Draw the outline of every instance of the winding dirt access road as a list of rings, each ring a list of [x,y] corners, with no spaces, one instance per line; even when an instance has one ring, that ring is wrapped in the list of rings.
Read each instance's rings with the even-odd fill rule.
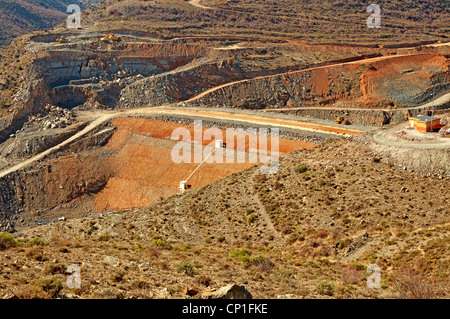
[[[205,6],[200,3],[201,0],[190,0],[189,3],[190,4],[199,8],[204,9],[213,9],[210,7]]]
[[[227,120],[237,122],[283,128],[287,128],[305,131],[317,132],[334,135],[343,136],[348,136],[362,131],[340,128],[336,127],[289,120],[274,119],[258,115],[236,114],[230,112],[208,111],[192,109],[173,109],[166,107],[149,107],[115,111],[80,112],[81,117],[92,120],[92,122],[83,129],[61,143],[20,163],[6,169],[0,172],[0,178],[18,170],[22,169],[45,157],[55,151],[57,151],[64,146],[84,136],[99,126],[117,117],[125,117],[135,115],[178,115],[196,118],[204,118],[222,120]]]
[[[386,139],[385,135],[388,133],[388,130],[383,130],[375,133],[372,137],[375,142],[382,145],[395,147],[402,148],[428,149],[443,149],[450,148],[450,138],[447,138],[442,141],[443,142],[425,143],[401,142],[393,141]]]
[[[237,114],[229,112],[207,111],[194,110],[194,108],[172,109],[168,107],[175,106],[197,100],[210,93],[225,87],[258,79],[267,78],[304,72],[312,70],[344,65],[367,63],[413,55],[415,54],[404,54],[406,55],[385,56],[335,64],[309,68],[295,71],[291,71],[279,74],[257,77],[249,79],[232,82],[211,88],[187,100],[174,105],[133,109],[108,111],[102,112],[84,112],[83,115],[93,121],[82,130],[61,143],[22,162],[0,171],[0,178],[18,170],[22,169],[45,157],[53,152],[87,134],[97,127],[116,117],[124,117],[132,115],[157,115],[161,114],[172,115],[178,115],[194,117],[203,117],[213,119],[227,120],[252,124],[268,126],[289,128],[298,130],[316,132],[334,135],[346,136],[362,132],[361,131],[342,128],[337,127],[290,120],[275,119],[259,115]],[[448,100],[450,93],[422,106],[422,107],[433,104],[436,106],[439,101]],[[191,0],[190,3],[198,7],[209,8],[200,4],[200,0]]]
[[[200,99],[205,96],[211,93],[219,90],[226,87],[236,85],[261,79],[273,78],[281,76],[296,74],[305,72],[327,68],[347,65],[360,64],[365,64],[385,60],[417,55],[418,54],[402,54],[404,55],[386,56],[381,56],[379,57],[362,59],[354,61],[323,65],[324,66],[317,66],[309,68],[281,73],[274,74],[255,77],[250,79],[246,79],[227,83],[208,89],[193,97],[183,102],[188,103]],[[265,109],[268,110],[282,110],[280,109]],[[289,110],[293,110],[295,108],[288,108]]]

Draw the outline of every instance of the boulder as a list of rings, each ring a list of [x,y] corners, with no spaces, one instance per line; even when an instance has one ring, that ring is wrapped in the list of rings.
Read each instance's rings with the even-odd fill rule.
[[[230,284],[232,285],[225,286],[218,289],[214,291],[208,292],[203,293],[202,296],[203,299],[252,299],[252,295],[251,294],[244,286],[240,286],[235,284]]]

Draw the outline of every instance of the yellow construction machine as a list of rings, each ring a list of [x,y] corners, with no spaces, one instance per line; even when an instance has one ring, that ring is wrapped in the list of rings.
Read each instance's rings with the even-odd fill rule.
[[[69,40],[71,39],[62,37],[60,38],[56,38],[56,42],[62,43],[66,43],[71,41]]]
[[[344,118],[346,117],[342,116],[337,116],[339,117],[335,117],[335,121],[337,124],[341,124],[348,125],[350,124],[350,121]]]
[[[104,37],[100,39],[103,42],[117,42],[121,41],[121,38],[116,36],[112,33],[110,33]]]
[[[344,116],[337,116],[339,117],[335,117],[335,121],[337,124],[341,124],[344,120]]]

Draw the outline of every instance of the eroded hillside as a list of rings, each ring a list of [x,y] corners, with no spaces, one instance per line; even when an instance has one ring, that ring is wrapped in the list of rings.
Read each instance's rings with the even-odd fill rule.
[[[65,24],[19,37],[1,50],[0,91],[0,245],[1,253],[0,298],[200,298],[211,296],[216,288],[233,283],[244,284],[255,298],[389,298],[401,297],[448,298],[448,288],[450,140],[446,135],[449,123],[450,83],[448,29],[448,10],[445,1],[435,0],[426,3],[414,1],[388,2],[382,6],[382,28],[367,29],[367,5],[357,1],[224,1],[220,0],[170,1],[105,0],[83,11],[81,29],[67,29]],[[249,160],[270,145],[279,145],[279,169],[272,174],[262,173],[262,159]],[[442,117],[434,133],[413,130],[408,119],[418,114]],[[81,266],[82,287],[71,290],[63,284],[68,265]],[[375,264],[382,270],[381,289],[367,288],[367,266]],[[227,132],[239,135],[252,131],[240,147]],[[220,159],[232,158],[231,162],[205,162],[216,151]],[[181,144],[189,161],[174,161]],[[279,139],[268,144],[260,139],[278,131]],[[412,285],[423,287],[418,297]],[[250,137],[259,141],[250,147]]]
[[[283,156],[280,162],[280,169],[276,175],[261,175],[257,166],[185,194],[158,201],[149,207],[133,212],[120,212],[100,218],[93,217],[41,226],[23,233],[24,246],[8,250],[9,259],[4,261],[6,269],[15,269],[14,274],[2,280],[2,287],[14,286],[14,293],[22,297],[33,295],[46,296],[41,287],[46,279],[61,280],[62,272],[69,263],[80,262],[84,288],[70,291],[64,288],[56,293],[70,297],[119,298],[184,298],[186,287],[195,287],[197,298],[214,289],[230,283],[243,282],[255,298],[374,298],[412,296],[408,286],[411,281],[426,288],[421,297],[445,297],[448,277],[448,198],[446,180],[429,179],[391,167],[385,159],[376,158],[360,144],[349,141],[336,141],[308,150],[299,151]],[[382,289],[370,289],[366,287],[367,265],[376,263],[381,269]]]

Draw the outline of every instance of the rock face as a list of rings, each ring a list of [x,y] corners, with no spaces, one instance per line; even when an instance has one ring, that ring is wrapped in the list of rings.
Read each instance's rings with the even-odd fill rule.
[[[19,212],[38,212],[45,208],[53,208],[61,204],[69,203],[78,198],[94,193],[106,185],[107,180],[112,176],[111,168],[104,163],[101,154],[89,157],[75,154],[52,159],[44,164],[41,163],[25,170],[15,172],[0,179],[0,231],[5,230],[11,231],[9,223],[15,224]],[[98,141],[103,142],[103,134],[101,134],[78,141],[84,147],[89,147]],[[27,215],[26,222],[34,224],[34,217]],[[69,145],[67,150],[70,151],[76,145]]]
[[[367,62],[363,59],[360,63],[348,64],[339,64],[303,70],[270,76],[265,76],[238,82],[212,90],[192,103],[207,106],[221,106],[253,109],[318,106],[329,107],[338,102],[345,103],[347,107],[370,108],[408,107],[417,106],[428,100],[430,87],[435,87],[437,95],[447,91],[449,86],[449,70],[444,56],[436,54],[424,54],[410,57],[397,57],[392,59]]]
[[[122,96],[117,107],[142,107],[151,105],[155,106],[187,100],[207,89],[232,81],[243,80],[246,76],[237,67],[228,65],[222,61],[218,63],[211,63],[200,65],[192,64],[174,72],[168,72],[160,74],[156,76],[145,78],[130,85],[122,91]]]
[[[202,298],[205,299],[252,299],[252,295],[251,294],[244,286],[240,286],[235,284],[230,284],[232,285],[225,286],[215,291],[211,292],[207,292],[202,294]]]

